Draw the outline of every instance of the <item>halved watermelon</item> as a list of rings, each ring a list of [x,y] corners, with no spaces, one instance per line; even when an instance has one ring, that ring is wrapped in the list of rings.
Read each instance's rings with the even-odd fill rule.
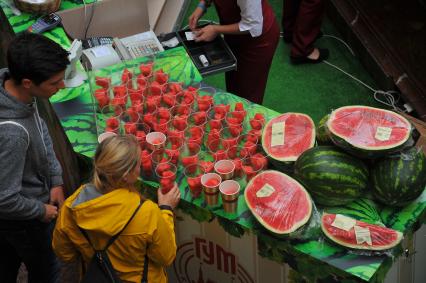
[[[294,162],[306,150],[313,147],[315,143],[315,127],[314,123],[310,117],[304,114],[298,113],[285,113],[270,120],[265,126],[262,135],[262,145],[265,152],[271,159],[272,161],[285,162]]]
[[[398,231],[384,227],[359,221],[349,217],[337,214],[332,214],[324,213],[321,220],[321,226],[322,230],[327,237],[334,242],[343,246],[354,249],[375,250],[384,250],[392,248],[400,243],[402,239],[402,233]],[[343,228],[339,228],[338,221],[335,217],[342,219],[349,219],[353,226],[346,222],[345,223],[347,226]],[[357,234],[359,238],[357,240]]]
[[[312,203],[309,195],[302,185],[292,178],[281,172],[270,170],[262,172],[251,179],[247,185],[245,191],[245,199],[249,208],[257,220],[268,230],[278,235],[288,234],[296,230],[305,224],[310,218],[312,210]]]
[[[337,109],[331,113],[327,123],[327,128],[330,132],[331,138],[335,144],[350,152],[362,157],[375,157],[400,150],[411,137],[412,126],[408,120],[402,116],[394,112],[382,109],[364,106],[345,106]]]

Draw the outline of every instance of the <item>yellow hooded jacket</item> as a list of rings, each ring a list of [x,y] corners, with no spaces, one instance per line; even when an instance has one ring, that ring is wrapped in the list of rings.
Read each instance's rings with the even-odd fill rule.
[[[53,236],[53,248],[57,256],[65,262],[75,261],[81,255],[87,267],[93,255],[94,251],[80,231],[77,225],[86,230],[93,244],[96,249],[103,249],[109,239],[123,228],[139,204],[140,198],[138,193],[128,189],[118,189],[106,194],[96,193],[93,185],[89,184],[80,188],[66,200],[59,214]],[[176,255],[176,246],[173,217],[173,212],[166,210],[160,210],[158,205],[146,199],[128,226],[108,249],[108,255],[114,268],[122,281],[127,282],[141,282],[144,263],[144,259],[146,252],[149,259],[148,276],[148,282],[167,282],[167,277],[164,267],[172,263]]]

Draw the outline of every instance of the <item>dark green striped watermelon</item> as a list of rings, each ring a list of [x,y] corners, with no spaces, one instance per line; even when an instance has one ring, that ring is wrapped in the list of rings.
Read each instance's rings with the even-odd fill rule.
[[[304,152],[295,163],[295,177],[302,182],[317,204],[328,206],[344,205],[356,199],[365,191],[368,181],[368,169],[362,161],[351,156],[343,152],[339,149],[333,146],[318,146]]]
[[[285,174],[274,170],[268,170],[260,173],[251,179],[247,185],[244,192],[246,202],[248,207],[255,217],[266,229],[275,234],[280,235],[285,235],[293,232],[309,221],[312,211],[312,203],[308,193],[299,182]]]
[[[394,112],[382,109],[364,106],[347,106],[336,109],[332,112],[327,122],[327,129],[329,130],[332,141],[338,146],[358,157],[363,157],[370,158],[383,156],[390,153],[399,151],[412,142],[411,135],[412,127],[409,121],[402,116]]]
[[[375,163],[371,171],[371,175],[373,183],[373,194],[377,200],[384,204],[394,206],[403,206],[415,199],[424,191],[426,184],[426,159],[423,152],[414,147],[397,155],[381,159]]]
[[[272,163],[278,167],[281,165],[293,165],[294,161],[306,150],[313,147],[315,144],[315,126],[311,118],[305,114],[297,113],[284,113],[270,120],[265,126],[262,133],[262,146]],[[274,142],[274,136],[278,137],[279,142]],[[272,131],[276,129],[275,133]]]
[[[316,128],[316,138],[318,142],[319,145],[329,145],[333,144],[330,138],[328,129],[327,128],[327,122],[330,116],[331,115],[327,114],[320,120],[317,127]]]
[[[342,206],[329,207],[325,208],[325,212],[330,213],[338,214],[342,214],[364,222],[381,226],[385,226],[381,218],[380,213],[381,211],[378,206],[373,200],[366,198],[359,198],[354,201]]]
[[[352,249],[373,250],[384,250],[392,248],[399,244],[402,239],[402,233],[398,231],[381,226],[371,224],[356,220],[354,222],[354,226],[347,230],[336,227],[333,224],[338,214],[332,214],[324,213],[321,220],[321,227],[323,232],[329,239],[338,244]],[[360,228],[367,231],[369,240],[364,239],[362,240],[357,240],[356,231]]]

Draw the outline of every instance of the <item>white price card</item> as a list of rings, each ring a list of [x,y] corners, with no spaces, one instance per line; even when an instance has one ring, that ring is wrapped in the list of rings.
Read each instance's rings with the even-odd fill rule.
[[[196,36],[195,35],[193,32],[185,32],[186,39],[189,41],[190,41],[194,40]]]
[[[359,226],[354,226],[354,229],[357,243],[360,244],[366,243],[370,246],[372,246],[371,234],[368,228],[364,228]]]
[[[392,132],[392,128],[386,127],[382,127],[378,126],[376,131],[375,136],[376,139],[380,141],[388,141],[390,138]]]
[[[271,147],[284,145],[285,135],[285,122],[278,122],[273,124],[272,123],[271,143]]]
[[[275,189],[270,185],[266,183],[261,189],[256,192],[256,196],[259,198],[263,198],[268,197],[274,193],[275,191]]]
[[[336,214],[336,216],[332,224],[331,224],[332,226],[343,230],[348,231],[354,227],[356,223],[356,220],[352,218],[340,214]]]

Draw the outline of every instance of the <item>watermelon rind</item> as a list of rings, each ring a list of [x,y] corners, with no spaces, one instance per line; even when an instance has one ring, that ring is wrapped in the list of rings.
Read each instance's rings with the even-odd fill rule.
[[[323,145],[332,145],[333,143],[331,140],[329,134],[330,136],[327,126],[327,122],[330,116],[330,114],[327,114],[320,120],[316,128],[316,138],[318,142],[318,144]]]
[[[368,183],[368,176],[369,174],[367,166],[360,160],[346,153],[334,146],[317,146],[306,151],[299,157],[295,164],[294,169],[295,177],[301,182],[317,204],[325,206],[331,206],[344,205],[358,198],[364,193]]]
[[[321,228],[323,232],[327,237],[327,238],[336,243],[344,247],[352,249],[363,250],[381,251],[390,249],[398,245],[401,241],[404,235],[400,232],[389,228],[383,227],[381,228],[385,228],[392,231],[392,232],[396,233],[397,237],[397,239],[389,244],[387,245],[375,246],[361,245],[348,243],[340,240],[333,235],[325,228],[323,219],[327,216],[332,214],[324,213],[321,219]],[[357,223],[362,222],[362,221],[357,220]],[[369,224],[372,225],[374,224]]]
[[[373,157],[382,156],[388,153],[399,151],[400,149],[405,147],[410,141],[411,134],[412,130],[412,125],[407,119],[400,115],[394,112],[388,110],[382,109],[366,106],[356,105],[351,106],[346,106],[339,108],[335,110],[331,113],[326,125],[328,130],[330,134],[331,139],[337,146],[341,147],[346,150],[350,153],[355,154],[361,157]],[[377,146],[371,147],[358,144],[352,144],[348,137],[347,137],[335,132],[333,128],[332,124],[336,117],[337,113],[347,109],[352,109],[361,108],[388,113],[389,115],[396,116],[405,123],[407,128],[407,132],[405,136],[399,141],[391,145],[385,146]]]
[[[376,200],[386,205],[395,206],[404,206],[406,205],[421,195],[426,186],[426,158],[423,152],[414,147],[397,155],[387,157],[376,161],[371,170],[371,177],[373,185],[373,194]]]
[[[274,165],[278,165],[278,168],[280,163],[284,163],[284,166],[289,166],[293,164],[297,159],[302,152],[298,155],[282,156],[278,156],[273,154],[266,144],[265,139],[266,133],[268,128],[272,127],[272,124],[280,120],[284,116],[288,116],[295,115],[300,116],[306,119],[311,125],[312,130],[310,143],[309,141],[309,145],[306,149],[312,148],[315,144],[315,125],[312,119],[308,115],[301,113],[295,113],[290,112],[279,115],[268,121],[263,129],[262,134],[262,146],[264,151],[271,160]]]
[[[294,179],[287,175],[281,172],[273,170],[267,170],[263,171],[251,179],[247,185],[244,192],[245,200],[250,210],[259,223],[260,223],[269,231],[277,235],[286,235],[291,233],[297,230],[308,222],[311,216],[312,212],[312,202],[309,194],[301,184]],[[273,227],[268,224],[263,220],[261,216],[256,213],[254,207],[252,207],[247,195],[253,184],[257,178],[262,178],[266,174],[272,174],[270,173],[282,175],[298,185],[298,186],[305,195],[308,201],[306,202],[309,204],[308,211],[305,217],[299,221],[293,224],[292,228],[285,230],[280,230]]]

